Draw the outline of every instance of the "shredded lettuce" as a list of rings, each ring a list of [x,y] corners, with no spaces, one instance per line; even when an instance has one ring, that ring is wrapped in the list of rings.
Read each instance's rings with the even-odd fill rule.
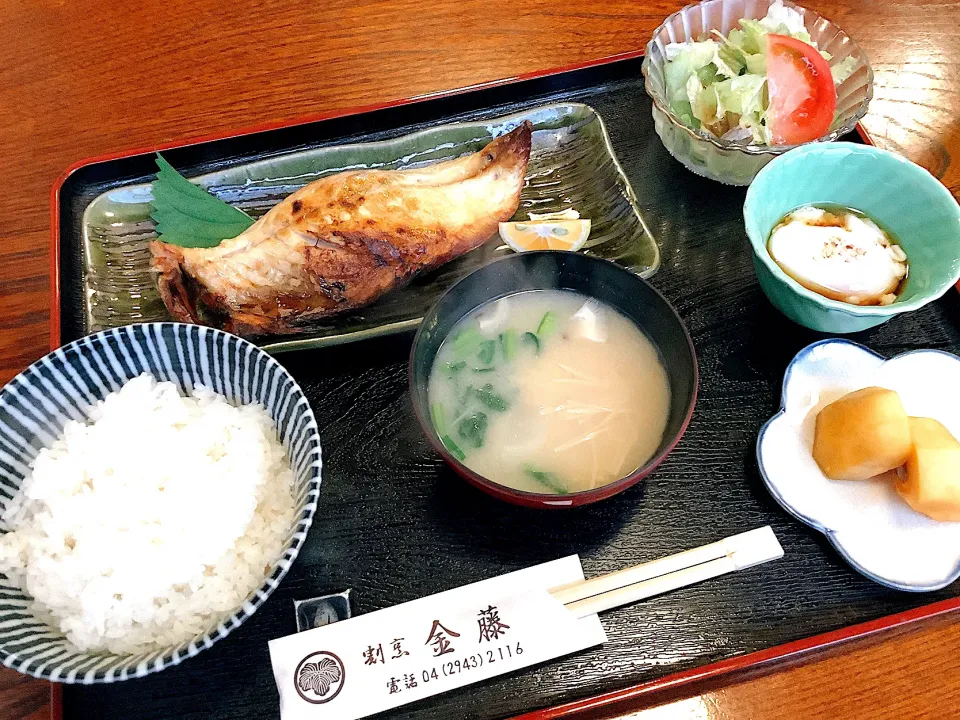
[[[708,86],[702,85],[696,75],[691,75],[685,87],[694,117],[703,125],[708,127],[716,125],[719,121],[723,114],[723,110],[719,103],[715,83]]]
[[[764,94],[765,78],[755,75],[747,74],[716,84],[717,93],[726,111],[742,115],[761,115],[765,107]]]
[[[746,65],[743,55],[734,47],[725,42],[723,45],[719,46],[716,54],[713,59],[712,63],[717,69],[717,73],[728,79],[738,77],[744,69]]]
[[[665,47],[666,63],[665,74],[667,98],[672,110],[682,122],[696,129],[702,128],[719,137],[736,142],[767,144],[771,143],[771,134],[766,125],[766,115],[769,102],[766,78],[766,35],[773,33],[790,36],[816,47],[805,27],[801,13],[777,0],[769,8],[764,19],[740,19],[738,28],[731,29],[726,37],[715,30],[709,38],[682,43],[670,43]],[[857,62],[852,58],[848,58],[830,68],[836,85],[840,84],[856,70]],[[821,51],[826,60],[831,60],[829,53]]]
[[[775,2],[769,8],[766,16],[758,22],[769,32],[777,34],[788,35],[807,43],[811,43],[810,36],[806,30],[802,15],[798,10],[784,5],[780,2]]]
[[[838,85],[842,83],[851,76],[858,66],[857,60],[852,57],[848,57],[831,67],[831,72],[835,84]]]
[[[665,70],[665,75],[667,96],[672,110],[684,124],[698,129],[702,125],[692,109],[693,100],[687,90],[690,78],[696,78],[698,73],[711,65],[717,50],[716,43],[711,40],[689,44],[679,43],[668,45],[666,49],[668,61]],[[703,79],[704,83],[712,82],[708,74]],[[714,67],[713,76],[716,72]]]
[[[710,65],[717,51],[717,44],[711,40],[687,44],[681,43],[668,45],[666,49],[668,62],[665,70],[668,97],[675,97],[686,85],[688,78],[700,69]]]
[[[764,53],[766,48],[766,42],[765,37],[768,31],[758,20],[750,19],[741,19],[739,22],[743,35],[742,46],[745,52],[752,54]]]

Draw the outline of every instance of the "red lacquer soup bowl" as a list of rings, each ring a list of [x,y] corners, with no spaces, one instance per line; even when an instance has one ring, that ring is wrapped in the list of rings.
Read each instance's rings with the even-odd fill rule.
[[[415,337],[411,353],[409,375],[412,401],[418,419],[429,442],[451,467],[471,484],[496,497],[520,505],[541,508],[570,508],[596,502],[621,492],[637,483],[653,471],[678,443],[691,419],[696,399],[698,379],[697,361],[691,338],[674,308],[646,281],[615,263],[582,254],[556,251],[540,251],[515,254],[489,264],[457,282],[426,315]],[[563,495],[526,492],[503,486],[479,475],[454,458],[443,445],[429,416],[428,381],[435,358],[445,338],[463,317],[487,302],[525,291],[554,289],[573,291],[613,307],[633,322],[656,346],[668,375],[671,397],[667,426],[658,448],[648,461],[619,480],[590,490]]]

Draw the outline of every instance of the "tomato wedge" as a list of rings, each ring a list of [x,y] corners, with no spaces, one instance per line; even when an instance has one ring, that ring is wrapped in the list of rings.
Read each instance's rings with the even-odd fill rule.
[[[813,46],[788,36],[769,34],[767,40],[766,73],[768,82],[769,104],[767,124],[771,131],[774,144],[797,144],[816,140],[827,133],[834,118],[837,98],[833,80],[828,63]]]

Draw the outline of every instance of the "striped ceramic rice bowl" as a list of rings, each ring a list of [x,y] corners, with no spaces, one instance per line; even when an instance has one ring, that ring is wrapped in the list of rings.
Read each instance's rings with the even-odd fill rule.
[[[243,623],[271,595],[305,541],[318,501],[321,465],[319,434],[312,410],[296,382],[273,358],[247,341],[208,327],[174,323],[152,323],[109,330],[66,345],[29,367],[0,390],[0,553],[11,576],[0,575],[0,662],[32,676],[68,683],[110,683],[155,672],[199,653]],[[134,562],[100,574],[98,560],[111,550],[109,528],[124,528],[127,513],[134,519],[146,503],[131,502],[102,510],[101,499],[115,502],[149,488],[160,492],[150,496],[170,506],[166,515],[156,509],[157,517],[173,519],[171,566],[176,577],[178,560],[208,569],[189,587],[175,586],[168,596],[143,591],[143,585],[161,574],[155,562],[143,570]],[[124,427],[126,416],[152,440],[155,432],[169,440],[151,463],[169,469],[139,473],[136,431]],[[192,527],[199,515],[190,504],[193,488],[202,484],[222,515],[209,516],[195,535]],[[65,503],[59,495],[57,467],[86,478],[87,468],[99,479],[73,485]],[[180,443],[169,441],[188,426],[178,419],[184,413],[209,431],[209,445],[193,435]],[[114,464],[138,482],[111,484]],[[75,541],[63,528],[71,524],[87,533]],[[114,435],[122,445],[114,462],[109,450]],[[80,604],[72,588],[93,588]],[[147,620],[120,617],[118,607],[142,618],[146,606]],[[24,573],[11,558],[31,558]],[[67,562],[61,559],[57,543],[68,543]],[[153,613],[166,620],[152,635]],[[231,550],[221,554],[212,538],[219,538]],[[78,526],[78,516],[91,509],[91,519]],[[147,639],[137,646],[131,628]],[[108,600],[97,604],[96,589]],[[108,613],[97,619],[91,608]],[[141,606],[131,605],[137,590]],[[87,425],[96,418],[97,434]],[[31,587],[34,599],[19,587]],[[44,573],[55,567],[57,578]],[[221,599],[219,608],[205,605]]]

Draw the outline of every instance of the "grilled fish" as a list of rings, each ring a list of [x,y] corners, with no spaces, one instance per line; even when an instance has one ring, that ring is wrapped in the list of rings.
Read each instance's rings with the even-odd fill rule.
[[[316,180],[280,202],[243,233],[212,248],[185,248],[157,241],[150,243],[151,265],[163,300],[172,317],[181,321],[213,325],[241,335],[287,334],[309,329],[309,322],[370,304],[389,291],[407,283],[416,274],[437,267],[483,244],[516,212],[530,154],[532,125],[526,122],[474,154],[419,169],[396,171],[348,171]]]

